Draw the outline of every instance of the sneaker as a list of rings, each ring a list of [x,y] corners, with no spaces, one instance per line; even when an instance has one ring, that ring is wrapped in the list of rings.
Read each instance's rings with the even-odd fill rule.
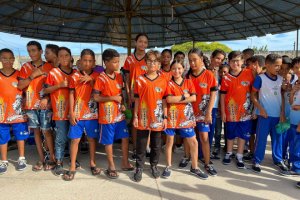
[[[261,171],[261,168],[259,164],[256,163],[252,165],[252,168],[253,172],[258,173],[262,172]]]
[[[245,165],[243,161],[241,160],[240,162],[237,158],[236,161],[236,165],[238,169],[245,169]]]
[[[184,157],[183,157],[180,162],[179,164],[179,168],[185,168],[188,164],[190,162],[190,158]]]
[[[204,180],[208,179],[208,175],[206,174],[198,168],[199,169],[192,169],[191,167],[190,172],[190,173],[200,178],[200,179],[204,179]]]
[[[59,176],[63,175],[64,173],[63,165],[61,164],[57,164],[53,170],[54,175]]]
[[[3,174],[5,174],[7,171],[8,166],[8,162],[1,162],[0,165],[0,175]]]
[[[142,179],[142,175],[143,169],[141,168],[137,168],[133,178],[135,182],[140,182]]]
[[[227,153],[226,153],[224,158],[222,162],[224,165],[229,165],[231,162],[231,154]]]
[[[16,169],[17,171],[21,171],[25,170],[27,166],[26,161],[25,159],[19,159],[17,165],[16,164]]]
[[[291,175],[288,168],[284,163],[282,160],[281,162],[274,164],[277,166],[278,166],[280,170],[279,171],[280,174],[284,176],[288,176]]]
[[[156,179],[160,177],[160,173],[158,169],[157,170],[157,166],[151,166],[151,171],[154,178]]]
[[[166,167],[163,172],[162,174],[162,178],[166,178],[166,179],[170,177],[171,173],[171,169],[170,171],[169,167]]]
[[[205,163],[204,159],[199,159],[200,162],[204,167]],[[213,163],[210,159],[209,164],[209,165],[213,165]]]
[[[235,153],[232,153],[230,156],[230,158],[234,159],[236,157]]]
[[[215,148],[213,152],[212,153],[213,155],[218,156],[220,152],[220,148]]]
[[[211,166],[209,163],[209,165],[205,165],[205,169],[210,176],[217,176],[217,172],[214,168],[212,164]]]
[[[250,152],[244,156],[243,157],[243,161],[247,162],[252,161],[254,156],[253,153]]]
[[[296,187],[300,188],[300,182],[297,182]]]

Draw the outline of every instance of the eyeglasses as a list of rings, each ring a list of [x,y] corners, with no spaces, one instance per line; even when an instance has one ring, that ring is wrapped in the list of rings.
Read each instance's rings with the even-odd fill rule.
[[[10,62],[14,62],[16,60],[13,58],[1,58],[2,63],[3,62],[7,62],[5,63]]]
[[[160,61],[156,60],[147,60],[146,63],[150,65],[151,64],[156,64]]]

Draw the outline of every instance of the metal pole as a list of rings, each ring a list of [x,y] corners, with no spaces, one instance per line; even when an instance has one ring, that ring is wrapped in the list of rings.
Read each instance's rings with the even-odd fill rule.
[[[132,32],[132,26],[131,19],[132,15],[131,10],[131,0],[127,0],[126,3],[126,10],[127,26],[127,51],[128,57],[131,53],[131,46],[132,34],[131,36]]]
[[[297,30],[297,34],[296,47],[296,57],[298,57],[298,52],[299,38],[299,27]]]

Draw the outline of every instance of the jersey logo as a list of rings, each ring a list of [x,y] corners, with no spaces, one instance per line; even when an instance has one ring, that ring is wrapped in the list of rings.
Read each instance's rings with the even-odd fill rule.
[[[183,92],[185,93],[189,93],[189,90],[188,89],[184,89]]]
[[[141,69],[146,71],[148,69],[147,66],[143,66],[145,65],[141,66]]]
[[[16,88],[17,88],[18,82],[12,82],[12,86]]]
[[[202,88],[207,88],[207,84],[205,83],[199,83],[199,86]]]
[[[159,87],[155,87],[155,91],[159,93],[162,92],[162,88]]]
[[[249,86],[250,84],[250,82],[248,81],[241,81],[241,85],[244,86]]]
[[[116,84],[116,86],[118,89],[122,89],[122,85],[120,84]]]

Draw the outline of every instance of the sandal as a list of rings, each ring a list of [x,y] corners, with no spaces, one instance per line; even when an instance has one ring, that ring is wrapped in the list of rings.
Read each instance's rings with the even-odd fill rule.
[[[119,176],[116,170],[107,169],[105,172],[106,176],[111,179],[117,179]]]
[[[44,167],[44,171],[49,171],[54,169],[56,165],[56,162],[54,161],[50,161],[46,162],[46,163]]]
[[[90,167],[90,168],[92,175],[96,176],[97,175],[101,174],[101,169],[96,167],[95,165],[94,167]]]
[[[63,180],[68,181],[72,181],[74,179],[76,172],[77,171],[66,171],[66,172],[63,176]]]
[[[45,163],[40,161],[39,161],[32,167],[32,171],[37,172],[43,170],[43,169],[45,165]]]

